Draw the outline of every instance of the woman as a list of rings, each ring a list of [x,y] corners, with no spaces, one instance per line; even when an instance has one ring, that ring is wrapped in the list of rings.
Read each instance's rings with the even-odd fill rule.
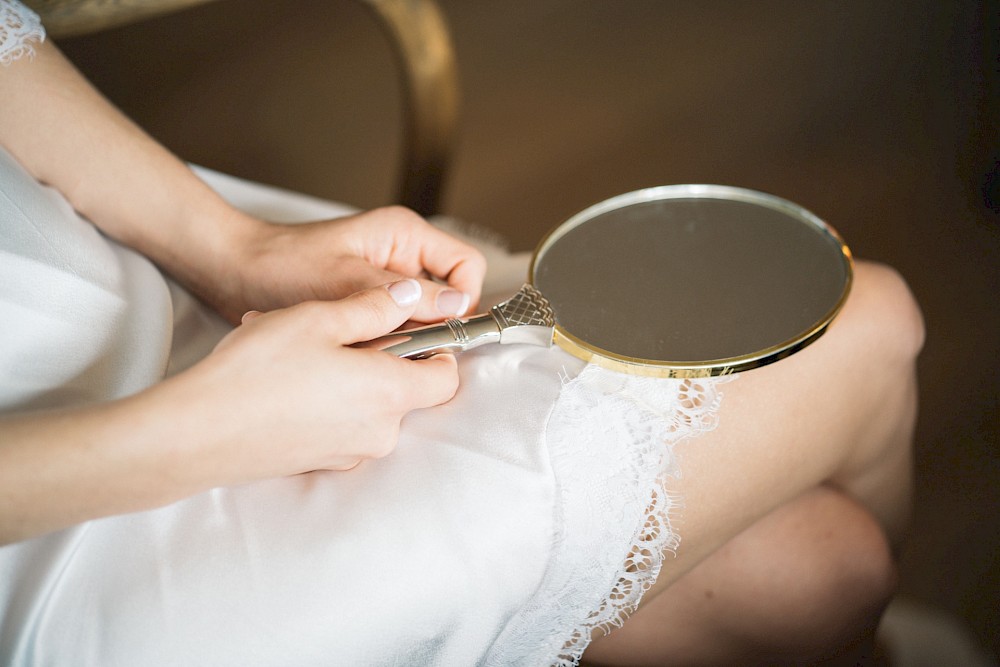
[[[0,0],[0,128],[3,415],[0,425],[0,600],[0,653],[8,663],[179,664],[539,664],[585,660],[597,664],[742,664],[851,659],[870,637],[893,588],[892,548],[903,537],[909,505],[911,440],[915,406],[914,361],[922,342],[921,318],[902,280],[888,268],[862,263],[846,309],[824,337],[798,355],[729,382],[623,379],[549,350],[524,349],[413,361],[351,346],[413,322],[430,322],[475,308],[486,268],[482,253],[397,207],[350,215],[335,207],[188,168],[118,113],[73,70],[19,2]],[[624,397],[637,391],[665,408],[653,435],[631,428],[648,418]],[[246,212],[276,207],[293,220],[319,212],[319,222],[282,226]]]

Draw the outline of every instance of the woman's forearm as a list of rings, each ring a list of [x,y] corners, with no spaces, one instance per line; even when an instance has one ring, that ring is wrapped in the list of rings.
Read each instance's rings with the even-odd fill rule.
[[[33,59],[24,58],[0,70],[0,142],[39,180],[61,191],[75,208],[108,235],[146,255],[194,289],[209,279],[217,282],[226,269],[218,265],[227,255],[225,250],[235,236],[250,229],[255,223],[234,210],[196,177],[189,168],[130,121],[89,84],[50,42],[40,45]]]
[[[170,408],[169,397],[153,391],[111,403],[81,409],[53,411],[0,418],[0,538],[0,544],[9,543],[99,517],[159,507],[202,490],[195,473],[179,463],[184,429],[183,413]]]

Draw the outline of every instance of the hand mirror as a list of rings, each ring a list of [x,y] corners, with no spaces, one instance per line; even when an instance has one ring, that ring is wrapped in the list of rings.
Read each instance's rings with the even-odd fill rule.
[[[821,335],[844,304],[852,282],[853,266],[850,251],[835,231],[816,216],[787,200],[751,190],[717,185],[676,185],[646,189],[618,196],[588,208],[554,229],[541,242],[534,253],[526,285],[516,295],[482,315],[392,334],[379,340],[400,341],[383,348],[402,357],[418,358],[445,351],[455,352],[491,342],[557,345],[580,358],[622,372],[663,377],[701,377],[726,374],[770,364],[803,348]]]

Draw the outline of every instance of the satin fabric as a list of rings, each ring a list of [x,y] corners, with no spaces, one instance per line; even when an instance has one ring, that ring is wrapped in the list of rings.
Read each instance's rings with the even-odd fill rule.
[[[565,378],[578,372],[583,364],[557,350],[514,346],[463,355],[461,391],[451,403],[407,416],[396,453],[347,473],[315,473],[208,492],[162,509],[97,520],[0,549],[0,663],[14,665],[307,665],[418,664],[463,665],[487,662],[497,637],[536,591],[546,569],[554,535],[554,480],[544,437],[545,421]],[[37,184],[8,154],[0,152],[0,323],[0,395],[4,412],[82,404],[125,396],[185,368],[210,350],[228,327],[142,257],[108,239],[75,214],[59,193]],[[350,209],[201,170],[202,176],[237,204],[273,219],[290,220],[341,215]]]
[[[521,347],[501,354],[473,354],[461,364],[465,390],[446,407],[416,413],[407,419],[397,451],[387,459],[367,463],[352,473],[316,473],[209,492],[159,510],[99,520],[0,550],[1,662],[14,665],[468,665],[482,663],[503,628],[539,585],[553,540],[553,483],[541,428],[559,383],[551,380],[558,367],[551,356]],[[454,422],[466,424],[468,432],[457,438]]]

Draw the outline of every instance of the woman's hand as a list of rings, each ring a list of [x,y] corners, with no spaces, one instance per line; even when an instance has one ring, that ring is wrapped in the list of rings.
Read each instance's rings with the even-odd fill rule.
[[[422,297],[411,318],[423,324],[465,314],[478,304],[486,263],[480,251],[432,226],[415,213],[402,207],[385,207],[339,219],[291,225],[265,223],[236,214],[240,219],[222,227],[231,231],[214,258],[204,262],[205,270],[192,266],[192,288],[231,321],[238,322],[243,313],[251,310],[268,311],[293,305],[303,301],[340,299],[363,289],[408,277],[421,280]]]
[[[162,387],[165,394],[184,402],[185,423],[203,425],[200,436],[181,439],[194,445],[188,459],[196,461],[207,485],[240,483],[254,479],[299,473],[319,469],[347,469],[366,459],[384,456],[394,449],[402,416],[413,410],[447,402],[458,388],[455,358],[448,354],[418,361],[400,359],[379,350],[354,348],[350,345],[388,333],[410,318],[421,301],[421,284],[415,280],[404,280],[369,289],[335,302],[312,301],[264,314],[253,312],[200,364]]]
[[[351,344],[390,332],[411,317],[421,298],[420,282],[406,280],[360,292],[340,301],[308,302],[266,314],[252,314],[197,365],[143,392],[121,400],[72,410],[52,411],[0,418],[0,483],[5,503],[0,513],[0,545],[94,518],[160,506],[211,488],[320,469],[347,469],[363,460],[387,455],[396,445],[400,420],[410,411],[448,401],[459,386],[456,362],[450,354],[414,362],[378,350],[353,348]]]

